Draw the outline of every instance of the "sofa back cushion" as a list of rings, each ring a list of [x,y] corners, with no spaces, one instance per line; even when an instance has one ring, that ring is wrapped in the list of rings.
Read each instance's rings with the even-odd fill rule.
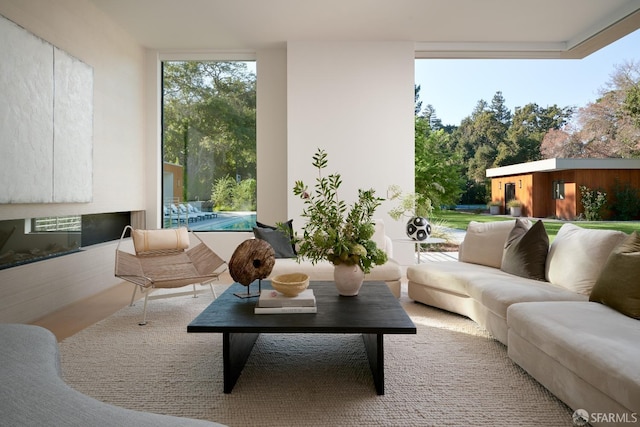
[[[384,221],[381,219],[373,219],[375,230],[371,240],[375,242],[378,249],[382,250],[390,256],[389,252],[390,248],[387,247],[387,243],[386,236]]]
[[[560,286],[580,294],[589,295],[606,261],[614,248],[626,238],[627,234],[620,231],[584,229],[573,224],[567,223],[562,226],[550,247],[546,265],[546,279],[554,285]]]
[[[635,319],[640,319],[640,283],[638,279],[640,275],[640,235],[634,231],[630,236],[612,251],[595,284],[590,295],[590,301],[599,302]]]
[[[506,241],[504,248],[501,269],[506,272],[518,276],[538,280],[545,280],[545,272],[546,260],[549,249],[549,239],[543,222],[539,220],[530,228],[526,226],[522,220],[516,218],[516,223],[509,235]]]
[[[515,225],[515,220],[499,221],[480,223],[482,222],[471,221],[468,226],[467,231],[459,252],[459,260],[465,262],[483,265],[496,268],[501,268],[503,252],[506,240],[509,234]],[[529,228],[531,224],[529,220],[523,218],[522,222],[525,227]]]

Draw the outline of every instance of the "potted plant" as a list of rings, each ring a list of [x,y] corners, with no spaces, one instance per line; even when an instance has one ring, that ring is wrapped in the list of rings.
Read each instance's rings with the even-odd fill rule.
[[[512,216],[517,217],[521,216],[523,203],[517,199],[513,199],[507,202],[507,208],[509,208]]]
[[[334,276],[340,294],[350,296],[357,294],[364,278],[364,274],[369,272],[374,265],[384,264],[387,260],[387,254],[377,247],[372,239],[375,229],[372,217],[376,209],[384,199],[376,197],[373,189],[366,190],[358,189],[358,200],[349,206],[337,194],[342,182],[340,174],[334,173],[324,177],[323,171],[327,166],[327,153],[319,148],[313,158],[312,164],[318,171],[315,188],[311,193],[303,181],[296,181],[293,190],[294,194],[304,200],[304,209],[301,216],[308,220],[302,229],[302,237],[294,236],[293,240],[298,247],[298,256],[308,258],[313,264],[324,259],[335,265]],[[348,283],[341,281],[347,272],[355,274],[356,279]],[[347,288],[348,284],[353,284],[354,288]]]
[[[494,215],[499,215],[502,204],[502,202],[497,200],[493,200],[488,203],[489,214]]]
[[[419,241],[426,240],[431,233],[431,226],[427,218],[433,213],[433,207],[430,199],[419,193],[412,193],[404,194],[401,188],[395,184],[388,187],[388,196],[389,200],[399,200],[399,204],[387,213],[396,221],[403,217],[409,218],[406,227],[406,233],[409,238]]]

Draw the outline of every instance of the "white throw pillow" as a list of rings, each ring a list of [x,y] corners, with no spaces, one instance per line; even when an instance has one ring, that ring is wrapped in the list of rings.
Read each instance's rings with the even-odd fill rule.
[[[499,221],[480,223],[482,222],[471,221],[468,226],[459,254],[460,261],[488,266],[500,269],[502,260],[504,247],[507,237],[515,225],[515,220],[508,221]],[[527,229],[531,227],[531,222],[527,219],[521,219]]]
[[[604,230],[584,229],[573,224],[567,223],[562,226],[550,247],[546,263],[546,279],[551,283],[581,294],[589,295],[600,273],[613,249],[629,236],[624,232],[612,230]]]

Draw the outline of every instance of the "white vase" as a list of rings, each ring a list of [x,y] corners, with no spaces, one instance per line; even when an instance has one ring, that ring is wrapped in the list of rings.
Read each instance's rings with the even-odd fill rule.
[[[334,281],[339,294],[343,296],[357,296],[364,280],[364,273],[358,265],[353,265],[339,264],[334,266]]]

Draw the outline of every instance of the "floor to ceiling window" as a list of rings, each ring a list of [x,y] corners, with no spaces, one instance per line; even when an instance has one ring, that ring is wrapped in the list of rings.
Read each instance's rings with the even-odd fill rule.
[[[224,61],[163,61],[162,69],[163,212],[165,228],[187,225],[192,229],[199,231],[248,231],[255,225],[256,211],[256,78],[254,62]]]

